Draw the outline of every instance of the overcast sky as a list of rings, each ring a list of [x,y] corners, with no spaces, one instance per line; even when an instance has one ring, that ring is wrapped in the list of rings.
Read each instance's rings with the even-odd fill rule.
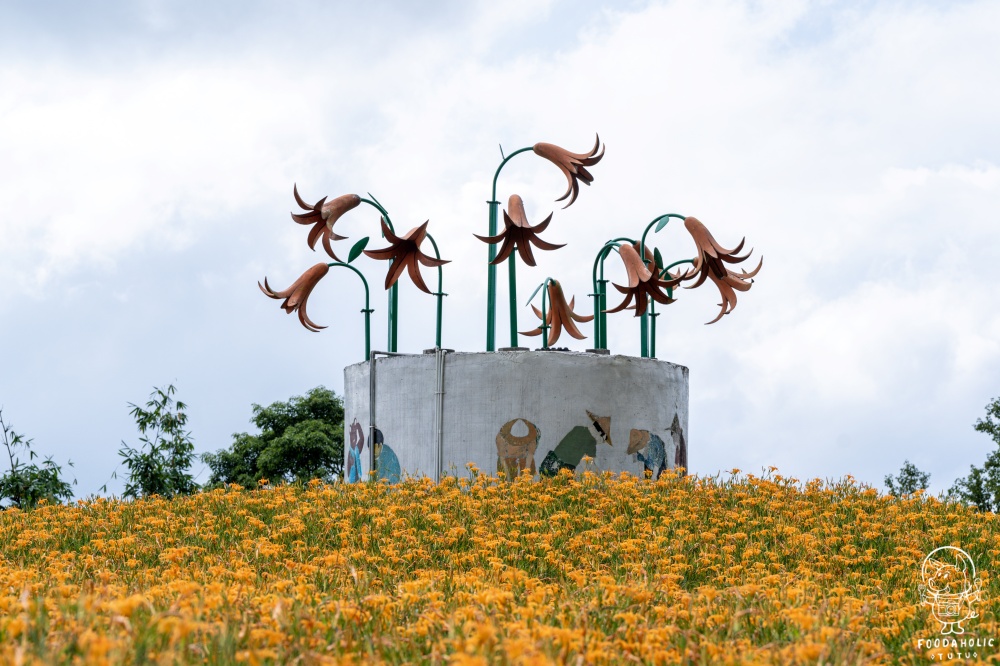
[[[371,191],[403,231],[426,220],[447,259],[444,346],[470,352],[485,349],[485,246],[471,234],[486,234],[490,182],[501,153],[543,141],[585,152],[598,131],[608,150],[571,209],[553,201],[566,187],[557,168],[529,154],[505,168],[498,198],[520,193],[533,223],[556,211],[545,239],[568,245],[519,273],[521,300],[548,274],[588,309],[592,258],[607,237],[639,234],[650,218],[669,212],[698,216],[724,245],[745,237],[765,266],[732,315],[709,327],[719,301],[710,284],[682,294],[660,317],[657,356],[690,367],[690,462],[695,474],[770,466],[799,479],[853,477],[878,485],[907,458],[929,473],[936,492],[984,460],[993,443],[971,427],[1000,389],[1000,133],[1000,4],[993,2],[601,2],[575,0],[435,3],[147,2],[5,2],[0,5],[0,399],[4,417],[58,463],[73,459],[78,497],[96,493],[118,466],[121,442],[138,445],[128,402],[144,402],[154,386],[177,385],[199,453],[228,446],[232,433],[250,429],[250,405],[288,399],[321,384],[341,392],[344,366],[363,359],[362,292],[347,271],[331,272],[309,300],[310,317],[330,328],[311,334],[257,290],[258,279],[282,289],[323,256],[306,248],[304,229],[290,221],[293,182],[307,200]],[[434,345],[434,301],[403,279],[400,351],[419,351]],[[361,259],[373,287],[374,348],[385,348],[384,263]],[[378,233],[375,211],[359,207],[337,223],[344,255],[355,239]],[[638,324],[627,315],[610,316],[609,345],[614,353],[639,354]],[[693,256],[693,245],[679,223],[655,236],[667,261]],[[506,300],[501,292],[499,342],[506,345]],[[611,278],[622,281],[622,270],[611,260]],[[566,338],[574,350],[593,346]]]

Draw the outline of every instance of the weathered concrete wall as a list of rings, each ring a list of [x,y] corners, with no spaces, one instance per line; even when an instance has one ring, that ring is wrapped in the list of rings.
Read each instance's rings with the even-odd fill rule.
[[[688,369],[662,360],[568,352],[525,351],[486,353],[451,353],[444,355],[443,435],[439,452],[436,420],[438,389],[436,355],[380,357],[375,361],[375,440],[383,440],[377,467],[379,475],[394,480],[400,475],[424,475],[434,478],[447,474],[466,475],[468,462],[491,475],[500,470],[515,474],[525,468],[551,474],[565,467],[583,468],[582,455],[594,458],[591,469],[658,474],[664,469],[687,465]],[[345,368],[346,465],[349,480],[366,479],[371,468],[373,432],[369,422],[369,363],[360,363]]]

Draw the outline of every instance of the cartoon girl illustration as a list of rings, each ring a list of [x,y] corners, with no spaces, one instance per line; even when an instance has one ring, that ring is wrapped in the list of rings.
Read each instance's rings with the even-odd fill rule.
[[[347,472],[348,482],[354,483],[360,481],[362,472],[361,453],[364,447],[365,441],[362,427],[355,418],[350,427],[350,446],[348,451],[347,468]]]

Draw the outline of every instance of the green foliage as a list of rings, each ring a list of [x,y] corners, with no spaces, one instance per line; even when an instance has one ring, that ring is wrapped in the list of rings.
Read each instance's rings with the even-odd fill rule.
[[[276,402],[266,407],[254,404],[251,422],[260,430],[260,434],[236,433],[231,448],[201,455],[202,459],[212,470],[209,486],[235,483],[245,487],[255,487],[261,479],[266,479],[273,483],[303,481],[315,478],[329,481],[340,477],[343,472],[344,448],[343,420],[344,414],[342,400],[333,392],[321,386],[311,390],[304,396],[296,396],[285,402]]]
[[[950,496],[963,502],[976,506],[980,511],[996,512],[1000,507],[1000,396],[986,406],[986,419],[977,419],[974,426],[975,430],[990,435],[998,447],[988,455],[983,467],[970,466],[970,473],[967,477],[958,479],[949,491]]]
[[[928,483],[931,474],[923,472],[906,459],[898,475],[894,478],[891,474],[886,476],[884,480],[885,484],[888,489],[890,494],[896,497],[902,497],[911,495],[920,490],[926,491]]]
[[[21,509],[33,508],[42,500],[53,502],[70,499],[72,495],[72,484],[62,479],[62,468],[48,456],[40,465],[33,462],[24,463],[15,454],[16,450],[21,449],[27,453],[29,461],[33,461],[38,455],[31,449],[32,441],[15,432],[12,425],[5,422],[0,408],[0,429],[10,463],[10,470],[0,477],[0,501],[9,500],[11,506]],[[69,467],[74,464],[69,460]]]
[[[190,433],[183,429],[187,422],[186,404],[172,398],[177,389],[171,384],[165,389],[155,388],[144,408],[130,403],[131,414],[135,419],[140,435],[141,447],[132,448],[122,442],[123,447],[119,452],[130,472],[123,497],[132,498],[141,496],[158,495],[165,497],[192,493],[199,489],[189,471],[194,458],[194,448]]]

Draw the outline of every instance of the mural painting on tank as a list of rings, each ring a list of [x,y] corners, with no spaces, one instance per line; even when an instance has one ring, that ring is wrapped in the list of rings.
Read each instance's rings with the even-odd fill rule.
[[[687,454],[686,443],[678,415],[676,413],[668,431],[669,435],[669,442],[665,442],[659,435],[644,429],[631,429],[628,447],[626,451],[627,455],[635,455],[638,461],[643,463],[644,469],[652,479],[657,480],[664,470],[674,468],[687,468]]]
[[[362,469],[361,454],[365,444],[364,430],[355,417],[349,428],[349,445],[347,463],[347,478],[348,482],[352,483],[360,481],[362,477]]]
[[[401,470],[398,458],[393,449],[384,443],[384,437],[382,432],[378,428],[374,428],[373,447],[375,460],[376,478],[379,480],[386,480],[389,484],[394,484],[399,482],[401,478]]]
[[[688,465],[686,439],[679,420],[679,416],[676,412],[670,428],[670,432],[674,441],[674,467],[686,470]]]
[[[528,470],[533,476],[536,472],[535,455],[540,436],[540,431],[534,423],[522,418],[516,418],[504,423],[496,437],[497,457],[497,472],[501,472],[509,479],[519,476],[523,471]]]
[[[596,458],[598,444],[603,443],[612,446],[612,441],[610,436],[611,416],[597,416],[586,409],[587,425],[575,426],[564,436],[556,447],[548,453],[542,462],[539,469],[540,474],[544,476],[555,476],[561,469],[575,470],[584,457]]]

